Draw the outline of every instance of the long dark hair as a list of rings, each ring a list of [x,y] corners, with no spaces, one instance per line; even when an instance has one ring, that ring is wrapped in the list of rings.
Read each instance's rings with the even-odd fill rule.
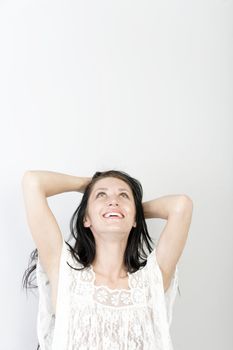
[[[90,182],[86,187],[80,203],[79,205],[73,214],[70,221],[70,228],[71,234],[68,240],[72,237],[75,239],[75,243],[73,247],[66,241],[67,244],[74,259],[84,266],[79,269],[83,269],[91,265],[96,255],[96,246],[94,237],[92,231],[88,228],[84,227],[83,223],[85,215],[89,196],[94,185],[100,179],[108,177],[114,177],[125,181],[131,188],[133,194],[136,210],[136,227],[132,227],[128,237],[127,243],[124,255],[124,264],[130,273],[136,272],[141,267],[146,266],[148,253],[145,252],[143,244],[145,244],[150,254],[152,252],[153,248],[150,243],[154,244],[153,240],[150,236],[148,232],[143,210],[142,204],[143,190],[140,182],[123,171],[111,170],[101,172],[97,171],[93,176]],[[33,279],[31,275],[36,268],[38,257],[38,251],[36,248],[30,255],[28,267],[23,276],[23,288],[37,288],[37,285],[32,284]],[[69,265],[71,268],[75,268]]]
[[[79,206],[75,211],[71,218],[70,227],[71,234],[75,240],[74,248],[67,243],[74,258],[84,266],[79,269],[82,269],[90,266],[95,257],[96,251],[96,246],[94,237],[92,231],[88,228],[84,227],[83,223],[86,211],[88,199],[95,183],[102,178],[111,177],[119,178],[127,183],[132,190],[136,209],[136,227],[133,226],[129,234],[124,256],[124,264],[130,273],[137,271],[140,267],[145,266],[146,262],[147,254],[144,249],[143,244],[145,244],[150,253],[153,249],[149,242],[154,243],[148,232],[144,216],[142,204],[143,189],[139,181],[133,178],[123,171],[110,170],[103,172],[96,172],[93,177],[91,182],[87,186]],[[141,257],[145,259],[144,261],[140,261]]]

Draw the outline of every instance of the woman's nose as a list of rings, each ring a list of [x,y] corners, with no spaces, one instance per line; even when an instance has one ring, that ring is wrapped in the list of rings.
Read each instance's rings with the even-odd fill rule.
[[[109,205],[115,205],[113,204],[118,205],[118,201],[117,198],[113,197],[109,199]]]
[[[112,202],[108,204],[110,205],[108,206],[114,206],[114,205],[118,206],[118,203],[116,202]]]

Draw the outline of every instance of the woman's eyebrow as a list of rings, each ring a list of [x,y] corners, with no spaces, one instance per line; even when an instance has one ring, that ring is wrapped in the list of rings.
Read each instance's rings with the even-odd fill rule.
[[[129,191],[127,189],[123,188],[118,188],[119,191],[125,191],[129,193]],[[108,190],[108,188],[99,188],[95,190],[95,192],[99,190]]]

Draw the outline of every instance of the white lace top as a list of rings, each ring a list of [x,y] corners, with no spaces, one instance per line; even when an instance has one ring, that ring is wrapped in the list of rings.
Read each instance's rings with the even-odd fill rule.
[[[177,293],[178,281],[178,270],[177,266],[170,285],[164,295],[162,275],[156,260],[156,247],[148,256],[146,266],[133,273],[128,273],[128,280],[130,289],[111,289],[106,286],[95,286],[95,273],[92,266],[80,271],[72,269],[66,262],[75,268],[82,267],[72,256],[68,246],[63,239],[62,255],[61,254],[57,296],[56,315],[54,315],[50,296],[50,284],[47,276],[38,258],[36,273],[39,295],[39,301],[37,323],[37,333],[41,350],[153,350],[173,350],[169,329],[171,324],[173,305]]]

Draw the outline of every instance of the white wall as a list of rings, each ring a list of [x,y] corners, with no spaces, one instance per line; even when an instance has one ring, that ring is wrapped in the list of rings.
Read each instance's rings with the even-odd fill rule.
[[[0,271],[2,276],[0,314],[0,348],[6,350],[34,350],[37,344],[36,331],[37,296],[32,294],[27,296],[20,286],[23,273],[27,266],[30,252],[35,248],[26,220],[20,183],[24,171],[31,169],[50,170],[81,176],[92,176],[96,170],[117,169],[124,170],[141,181],[144,189],[144,201],[163,195],[185,193],[193,199],[194,206],[193,219],[185,249],[179,262],[181,296],[176,299],[171,333],[175,350],[218,349],[232,350],[232,302],[233,288],[232,277],[233,173],[232,116],[233,68],[232,64],[233,4],[231,0],[167,1],[102,1],[22,1],[0,1],[0,102],[1,125],[0,132],[1,172]],[[69,234],[69,221],[82,196],[76,193],[67,193],[47,199],[66,238]],[[147,222],[152,237],[158,237],[165,221],[155,219]]]

